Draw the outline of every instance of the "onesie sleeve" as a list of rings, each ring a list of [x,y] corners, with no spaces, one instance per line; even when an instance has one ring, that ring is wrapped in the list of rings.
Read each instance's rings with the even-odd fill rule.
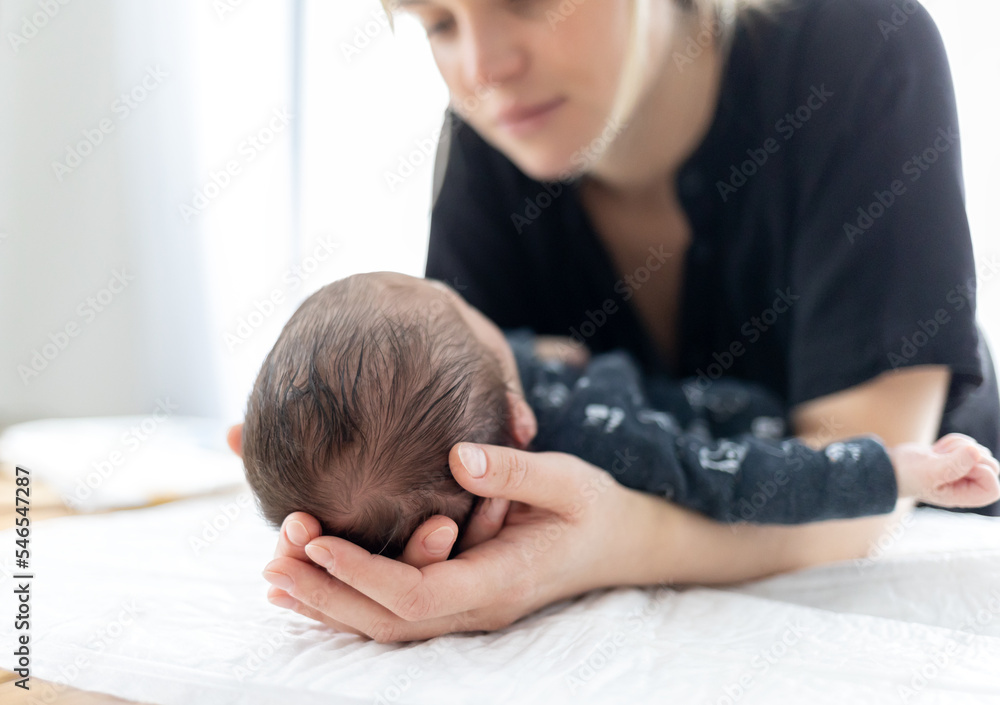
[[[528,400],[538,417],[539,431],[532,450],[568,452],[608,471],[618,482],[633,489],[653,493],[722,522],[743,521],[766,524],[792,524],[886,513],[894,509],[898,491],[893,468],[884,447],[874,439],[862,438],[832,444],[816,451],[796,440],[781,440],[745,433],[715,440],[701,422],[706,416],[683,401],[684,394],[666,394],[661,383],[658,398],[675,400],[669,407],[651,408],[637,365],[626,353],[618,351],[595,356],[584,370],[576,371],[565,365],[531,362],[526,347],[515,346]]]
[[[975,315],[976,272],[965,204],[956,104],[948,62],[939,32],[925,8],[914,2],[894,14],[895,3],[847,1],[816,3],[817,8],[801,39],[799,67],[792,95],[828,94],[828,101],[788,136],[792,172],[796,181],[789,262],[790,291],[798,298],[792,309],[792,335],[789,345],[789,406],[860,384],[883,372],[915,365],[947,365],[953,373],[947,410],[956,406],[983,381]]]

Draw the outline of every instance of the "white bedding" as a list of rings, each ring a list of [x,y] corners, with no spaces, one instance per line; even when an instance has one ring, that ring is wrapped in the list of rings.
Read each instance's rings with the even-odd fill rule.
[[[381,645],[337,632],[268,603],[260,572],[273,551],[275,535],[256,515],[245,489],[225,495],[181,501],[153,508],[47,521],[33,526],[32,672],[35,676],[150,703],[183,705],[207,703],[506,703],[510,702],[825,703],[1000,703],[1000,520],[921,509],[912,525],[876,561],[828,566],[729,589],[622,589],[598,592],[553,606],[498,633],[450,636],[404,646]],[[0,666],[12,669],[13,619],[0,620]],[[6,576],[0,592],[1,614],[13,615],[12,581]],[[8,530],[0,535],[7,567],[15,536]]]
[[[89,512],[142,506],[237,487],[244,483],[242,462],[225,445],[226,425],[214,419],[172,415],[174,405],[167,399],[157,401],[157,411],[145,417],[140,416],[42,419],[8,427],[0,436],[0,457],[30,469],[34,480],[41,480],[58,494],[64,504],[78,511]]]

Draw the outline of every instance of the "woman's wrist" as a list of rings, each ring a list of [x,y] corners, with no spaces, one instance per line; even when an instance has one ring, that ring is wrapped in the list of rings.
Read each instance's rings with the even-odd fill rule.
[[[627,499],[619,528],[615,533],[617,540],[609,547],[614,558],[607,576],[608,586],[623,585],[647,586],[680,582],[678,570],[684,566],[684,543],[690,538],[692,526],[688,513],[676,505],[660,497],[626,488]]]
[[[726,584],[747,581],[830,562],[862,557],[891,521],[911,507],[912,503],[900,502],[895,514],[847,520],[829,521],[797,526],[773,526],[720,523],[651,495],[644,495],[633,507],[631,525],[641,538],[635,541],[621,541],[622,555],[627,557],[628,564],[619,570],[623,579],[616,584],[646,585],[665,584]]]

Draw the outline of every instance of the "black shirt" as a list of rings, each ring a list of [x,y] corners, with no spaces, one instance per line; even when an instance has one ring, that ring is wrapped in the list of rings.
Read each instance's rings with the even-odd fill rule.
[[[595,353],[624,347],[638,359],[645,372],[713,380],[723,374],[766,385],[790,407],[860,384],[898,366],[947,364],[953,373],[940,433],[962,431],[1000,454],[1000,406],[992,360],[975,321],[976,272],[964,199],[955,97],[944,48],[935,24],[922,6],[885,0],[787,0],[770,13],[749,10],[739,16],[714,118],[705,139],[679,169],[676,188],[693,233],[684,261],[676,367],[670,368],[659,354],[630,299],[639,278],[627,279],[615,267],[581,204],[578,184],[533,181],[450,110],[442,131],[426,275],[452,284],[465,298],[503,328],[528,327],[540,334],[579,336]]]

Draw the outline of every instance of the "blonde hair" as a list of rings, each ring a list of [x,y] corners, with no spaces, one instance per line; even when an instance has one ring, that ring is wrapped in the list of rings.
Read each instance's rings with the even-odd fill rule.
[[[781,0],[673,0],[674,6],[688,17],[696,27],[694,35],[686,38],[685,48],[677,46],[671,48],[672,59],[677,63],[677,68],[683,70],[685,61],[691,61],[705,49],[704,42],[711,41],[717,51],[725,55],[728,51],[733,36],[738,13],[752,7],[763,7],[777,4]],[[633,10],[626,55],[620,76],[618,90],[608,122],[620,130],[642,91],[643,67],[650,48],[648,32],[642,30],[649,25],[654,0],[633,0],[632,6]],[[697,53],[681,50],[692,46]]]

